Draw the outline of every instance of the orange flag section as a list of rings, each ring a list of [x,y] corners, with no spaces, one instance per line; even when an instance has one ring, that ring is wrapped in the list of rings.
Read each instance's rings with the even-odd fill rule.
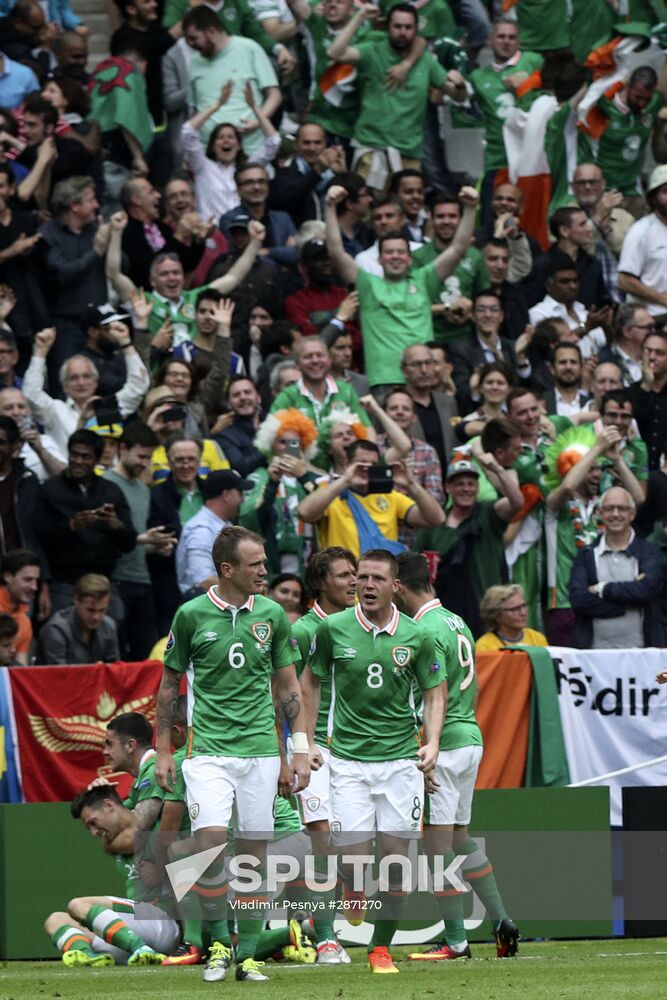
[[[530,702],[532,683],[532,670],[530,658],[526,653],[513,651],[480,652],[476,656],[476,668],[479,690],[477,717],[484,739],[484,752],[476,787],[485,789],[523,787],[526,765],[530,715]]]

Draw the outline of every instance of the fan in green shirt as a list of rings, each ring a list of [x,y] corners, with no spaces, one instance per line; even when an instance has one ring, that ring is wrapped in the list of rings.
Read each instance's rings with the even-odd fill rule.
[[[387,33],[382,39],[365,41],[354,47],[351,42],[359,26],[368,15],[369,7],[360,8],[329,47],[328,58],[358,67],[361,109],[354,130],[354,143],[363,149],[383,151],[393,148],[402,157],[411,160],[421,160],[423,156],[422,138],[430,89],[436,88],[461,101],[465,95],[465,83],[456,71],[445,72],[433,55],[425,50],[419,57],[400,86],[388,90],[386,84],[388,75],[401,63],[412,48],[418,29],[418,14],[416,10],[391,9],[387,16]],[[414,167],[415,163],[402,163],[403,167]]]
[[[216,290],[226,296],[241,283],[252,268],[265,236],[264,226],[254,220],[248,225],[251,237],[245,250],[226,274],[216,279],[208,285],[188,290],[184,290],[185,278],[182,264],[174,253],[157,255],[152,264],[150,274],[153,289],[145,291],[137,288],[129,277],[122,273],[122,236],[128,220],[124,212],[118,212],[111,219],[111,234],[107,256],[107,276],[116,292],[123,302],[131,303],[135,317],[137,330],[148,329],[153,337],[168,319],[171,324],[171,338],[169,346],[173,348],[186,341],[193,341],[197,335],[195,308],[197,297],[206,288]]]
[[[344,188],[336,185],[329,189],[326,198],[326,230],[329,253],[338,272],[345,281],[356,284],[359,297],[365,369],[371,387],[405,383],[400,367],[400,357],[406,347],[434,339],[430,305],[445,281],[454,271],[468,249],[472,238],[478,194],[473,188],[463,187],[458,198],[464,207],[461,221],[448,247],[440,252],[432,262],[420,268],[413,268],[407,239],[401,234],[387,234],[380,239],[379,262],[385,275],[381,278],[361,270],[354,259],[344,249],[335,205],[348,195]]]
[[[650,66],[638,67],[632,74],[626,86],[612,96],[603,95],[595,106],[607,123],[598,139],[589,139],[594,155],[594,159],[602,171],[609,189],[616,189],[626,196],[639,195],[639,177],[646,147],[658,120],[662,121],[667,114],[663,109],[664,99],[656,90],[658,76]]]
[[[473,329],[471,321],[457,322],[457,309],[464,306],[460,299],[472,300],[477,293],[488,287],[489,279],[481,252],[474,247],[470,247],[452,273],[442,283],[433,301],[437,309],[433,317],[433,328],[437,342],[449,341],[470,333]],[[432,262],[450,246],[461,220],[461,208],[457,199],[452,195],[437,196],[430,209],[434,234],[431,242],[423,245],[413,253],[414,265],[420,267]],[[469,310],[465,307],[460,315],[467,315]]]
[[[495,60],[490,65],[479,67],[470,75],[470,80],[484,125],[486,142],[484,160],[485,172],[494,171],[507,166],[507,157],[503,136],[503,125],[510,109],[516,105],[523,107],[532,103],[532,97],[518,98],[514,94],[516,82],[530,75],[542,66],[542,57],[533,52],[520,50],[519,32],[516,23],[509,20],[502,19],[495,22],[490,40]],[[521,41],[525,49],[533,48],[522,36]]]

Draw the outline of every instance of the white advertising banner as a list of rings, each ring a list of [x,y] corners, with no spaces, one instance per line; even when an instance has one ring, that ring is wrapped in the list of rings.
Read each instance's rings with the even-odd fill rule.
[[[572,785],[615,771],[631,768],[667,754],[667,685],[656,684],[656,674],[667,669],[667,650],[657,649],[600,650],[592,651],[561,647],[548,647],[554,663],[559,694],[560,715]],[[667,786],[667,760],[599,781],[611,788],[611,825],[622,825],[621,789],[625,786]]]

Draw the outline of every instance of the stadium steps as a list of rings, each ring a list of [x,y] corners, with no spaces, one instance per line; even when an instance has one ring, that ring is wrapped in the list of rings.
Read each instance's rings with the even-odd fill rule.
[[[110,33],[109,8],[114,6],[111,1],[103,0],[72,0],[72,7],[83,22],[89,26],[91,33],[89,37],[90,54],[88,64],[89,71],[103,58],[108,55]],[[117,17],[113,22],[116,27]]]

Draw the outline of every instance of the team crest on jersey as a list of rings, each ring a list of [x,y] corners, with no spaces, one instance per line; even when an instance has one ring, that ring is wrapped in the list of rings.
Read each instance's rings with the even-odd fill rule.
[[[174,631],[170,631],[168,636],[167,641],[165,648],[165,653],[173,648],[175,642],[175,638],[173,632]]]
[[[320,805],[320,799],[316,797],[311,797],[306,800],[306,805],[309,811],[312,812],[316,811]]]
[[[332,820],[330,824],[331,833],[338,834],[341,832],[342,826],[341,822],[337,820]]]
[[[192,803],[189,809],[189,813],[191,820],[196,820],[199,814],[200,808],[199,803]]]
[[[272,635],[272,629],[270,623],[260,623],[252,624],[252,632],[256,639],[261,643],[266,643]]]
[[[404,669],[409,663],[411,655],[411,650],[407,647],[402,646],[392,647],[392,658],[399,669],[400,670]]]
[[[187,303],[182,306],[182,314],[184,318],[191,320],[195,319],[195,310],[192,304]]]
[[[380,511],[385,512],[389,509],[389,503],[385,497],[381,495],[377,495],[375,499],[375,504],[376,508]]]

